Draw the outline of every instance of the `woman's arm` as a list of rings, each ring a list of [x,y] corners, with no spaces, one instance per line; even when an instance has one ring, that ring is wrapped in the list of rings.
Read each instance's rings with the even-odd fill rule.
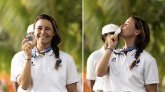
[[[157,84],[148,84],[150,85],[146,85],[146,88],[147,92],[157,92]]]
[[[96,74],[98,77],[102,77],[103,76],[108,72],[109,66],[108,67],[110,57],[112,52],[112,50],[111,49],[107,49],[104,54],[100,61],[98,63],[96,67]]]
[[[66,85],[66,87],[68,91],[69,92],[77,92],[77,83],[74,83]]]
[[[103,76],[108,72],[109,66],[109,61],[113,50],[116,46],[118,42],[118,38],[117,35],[112,35],[108,34],[106,37],[105,41],[105,45],[106,47],[105,48],[106,50],[103,56],[96,66],[96,74],[98,77],[102,77]]]
[[[90,92],[93,92],[93,88],[95,81],[96,80],[87,80],[88,85],[90,90]]]
[[[18,83],[16,82],[12,82],[12,86],[14,87],[13,90],[14,88],[14,92],[17,92],[18,87]]]
[[[19,75],[18,79],[18,83],[21,88],[25,90],[26,90],[30,87],[32,83],[31,76],[31,60],[26,60],[26,63],[24,67],[23,71],[21,75]]]
[[[20,87],[25,90],[29,88],[32,84],[31,73],[31,63],[32,53],[32,49],[34,46],[30,43],[29,43],[27,39],[25,39],[23,40],[22,49],[24,50],[26,58],[24,59],[26,60],[25,63],[26,61],[24,68],[23,67],[23,72],[19,75],[17,81]]]

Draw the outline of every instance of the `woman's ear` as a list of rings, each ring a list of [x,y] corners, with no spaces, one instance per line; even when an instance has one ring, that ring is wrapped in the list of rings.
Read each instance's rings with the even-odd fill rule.
[[[139,35],[140,34],[142,30],[136,30],[135,33],[135,35]]]

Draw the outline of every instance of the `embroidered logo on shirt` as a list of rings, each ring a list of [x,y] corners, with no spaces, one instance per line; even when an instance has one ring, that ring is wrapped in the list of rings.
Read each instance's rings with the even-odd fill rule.
[[[35,65],[33,61],[31,61],[31,65],[34,66]]]
[[[139,59],[137,61],[136,59],[136,64],[137,66],[139,62],[140,64],[140,59]]]
[[[116,58],[112,58],[111,62],[112,60],[112,62],[116,62]]]

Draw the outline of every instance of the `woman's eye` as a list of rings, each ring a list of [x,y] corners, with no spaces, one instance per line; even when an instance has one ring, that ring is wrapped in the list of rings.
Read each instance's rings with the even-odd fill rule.
[[[42,30],[42,28],[37,28],[38,30]]]
[[[52,29],[48,27],[46,27],[46,28],[44,29],[48,31]]]
[[[47,29],[45,30],[49,30],[51,29]]]

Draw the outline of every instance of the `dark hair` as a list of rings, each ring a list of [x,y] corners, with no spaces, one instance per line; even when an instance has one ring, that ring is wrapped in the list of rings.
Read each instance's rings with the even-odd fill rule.
[[[105,35],[101,35],[101,38],[104,43],[105,41]]]
[[[131,16],[132,20],[133,18],[135,22],[134,21],[135,27],[136,29],[140,31],[141,31],[139,35],[138,34],[135,40],[135,45],[137,50],[135,56],[136,61],[135,59],[131,65],[130,64],[130,69],[134,69],[132,68],[137,64],[138,60],[138,59],[140,55],[147,46],[149,44],[150,40],[150,33],[149,28],[146,22],[140,18],[136,16]]]
[[[59,32],[58,27],[55,20],[50,16],[46,14],[42,14],[38,16],[37,17],[35,21],[34,26],[35,28],[35,24],[38,20],[43,19],[45,19],[51,22],[53,29],[53,30],[55,34],[56,35],[52,38],[51,45],[51,46],[55,55],[56,60],[55,69],[57,70],[59,67],[61,62],[62,62],[59,56],[61,56],[59,54],[59,50],[58,45],[61,41],[61,38]]]

